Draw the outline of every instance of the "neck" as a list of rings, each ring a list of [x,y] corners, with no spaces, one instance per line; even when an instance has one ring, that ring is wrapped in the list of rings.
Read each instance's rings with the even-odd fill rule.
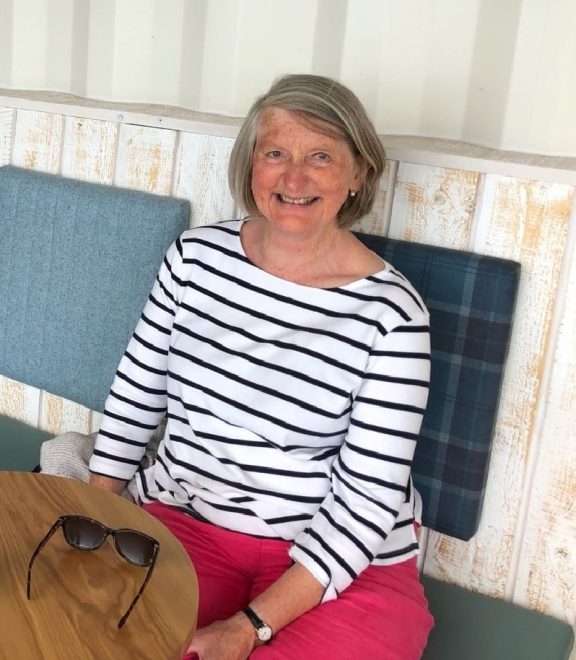
[[[245,242],[244,247],[248,256],[256,265],[270,273],[289,280],[302,283],[311,283],[333,270],[336,247],[345,232],[335,224],[324,227],[321,231],[297,232],[286,232],[273,227],[262,218],[254,218],[246,223],[243,235]]]

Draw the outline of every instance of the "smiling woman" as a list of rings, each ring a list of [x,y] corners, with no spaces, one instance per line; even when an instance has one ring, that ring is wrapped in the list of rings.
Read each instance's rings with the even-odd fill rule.
[[[268,108],[263,113],[255,147],[251,189],[255,204],[259,212],[258,216],[244,225],[242,236],[245,252],[252,262],[267,271],[292,281],[315,286],[329,286],[347,283],[382,269],[382,262],[352,238],[351,234],[341,231],[337,220],[338,214],[348,198],[356,195],[364,180],[365,165],[361,159],[355,157],[344,139],[332,137],[308,119],[281,108]],[[302,246],[296,253],[284,247],[286,239],[294,246],[298,240]],[[357,264],[342,271],[342,263],[352,264],[351,259],[357,253],[359,258]]]
[[[233,194],[255,218],[244,225],[242,235],[244,250],[254,264],[285,279],[312,286],[327,287],[346,284],[381,270],[382,262],[347,231],[341,230],[370,211],[385,161],[384,151],[372,125],[358,100],[347,88],[326,78],[293,74],[277,81],[268,93],[256,101],[243,124],[231,156],[229,178]]]
[[[232,194],[248,213],[254,213],[258,211],[251,189],[252,168],[255,145],[265,129],[264,115],[270,112],[287,111],[294,122],[316,134],[316,138],[330,138],[337,143],[345,143],[356,162],[362,169],[362,187],[358,190],[359,194],[344,201],[337,214],[340,226],[351,225],[369,212],[373,205],[379,181],[384,169],[385,161],[384,150],[372,123],[356,96],[348,89],[335,81],[320,76],[300,75],[290,75],[279,79],[270,90],[253,104],[241,128],[230,159],[229,178]]]
[[[419,497],[411,483],[411,463],[429,391],[429,315],[419,295],[399,272],[359,242],[346,227],[370,210],[384,165],[383,148],[357,97],[337,82],[318,76],[294,75],[282,78],[251,108],[231,155],[229,178],[234,198],[249,214],[247,218],[195,228],[184,233],[169,249],[152,292],[113,382],[90,466],[94,485],[117,491],[133,476],[146,509],[165,523],[187,548],[198,575],[200,597],[197,631],[188,652],[202,660],[303,657],[417,660],[422,654],[432,622],[417,572]],[[137,468],[151,433],[165,414],[168,420],[155,465]]]
[[[256,205],[262,216],[273,222],[289,221],[296,213],[295,221],[305,229],[333,222],[349,195],[357,192],[363,181],[365,168],[362,160],[357,160],[343,138],[333,138],[305,117],[301,117],[281,108],[268,108],[262,115],[256,143],[252,173],[252,192]]]

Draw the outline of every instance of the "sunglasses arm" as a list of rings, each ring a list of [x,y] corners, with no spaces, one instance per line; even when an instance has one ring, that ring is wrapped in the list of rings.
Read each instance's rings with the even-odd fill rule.
[[[31,558],[28,566],[27,579],[27,599],[30,600],[31,594],[31,573],[33,564],[36,558],[54,534],[62,525],[66,517],[60,517],[53,525],[39,544],[36,548]]]
[[[138,592],[132,601],[129,607],[123,616],[122,616],[117,625],[118,629],[122,628],[143,592],[151,576],[156,563],[156,561],[159,549],[159,545],[155,545],[154,549],[154,553],[152,559],[145,578]]]

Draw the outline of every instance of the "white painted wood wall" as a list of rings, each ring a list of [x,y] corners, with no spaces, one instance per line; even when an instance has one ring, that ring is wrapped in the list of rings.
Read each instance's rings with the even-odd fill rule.
[[[576,357],[575,345],[576,309],[576,172],[567,161],[538,160],[519,163],[517,158],[440,143],[426,145],[409,139],[383,138],[390,157],[375,211],[357,227],[370,232],[510,258],[522,263],[522,281],[481,526],[475,538],[466,543],[435,533],[427,534],[423,566],[426,573],[555,615],[573,624],[576,616]],[[92,106],[23,99],[0,95],[0,165],[8,163],[77,178],[186,198],[192,203],[194,225],[236,216],[227,188],[226,167],[236,128],[208,117],[201,121]],[[0,376],[0,412],[56,433],[71,430],[87,432],[98,427],[99,414]]]
[[[576,87],[573,74],[576,63],[576,3],[572,0],[61,0],[0,0],[0,87],[66,92],[93,99],[167,104],[203,112],[243,116],[256,95],[264,93],[276,77],[293,71],[331,76],[349,86],[360,98],[381,133],[452,138],[499,148],[576,157],[576,132],[573,127],[576,110]]]

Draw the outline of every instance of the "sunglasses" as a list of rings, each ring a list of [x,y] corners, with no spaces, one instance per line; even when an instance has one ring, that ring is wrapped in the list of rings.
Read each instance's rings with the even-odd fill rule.
[[[130,529],[112,529],[93,519],[78,515],[67,515],[59,517],[34,551],[29,563],[27,577],[27,599],[31,598],[31,571],[35,559],[57,530],[61,527],[66,541],[72,547],[77,550],[90,551],[99,549],[103,544],[108,536],[112,536],[117,551],[124,559],[135,566],[148,567],[148,571],[144,581],[129,607],[117,624],[118,628],[122,628],[144,590],[150,578],[156,563],[159,547],[159,542],[144,533]]]

